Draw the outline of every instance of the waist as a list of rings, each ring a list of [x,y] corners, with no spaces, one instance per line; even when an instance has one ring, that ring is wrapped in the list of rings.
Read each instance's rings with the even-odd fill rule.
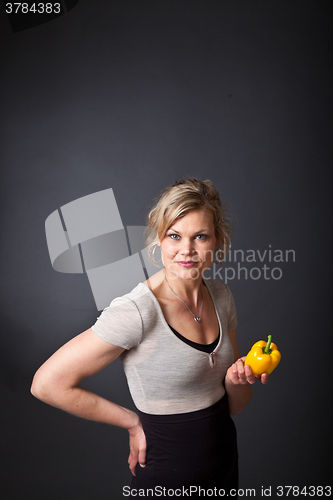
[[[217,416],[221,417],[221,415],[229,416],[229,409],[227,396],[225,393],[222,398],[212,405],[206,408],[194,411],[184,413],[168,414],[151,414],[143,412],[138,409],[136,409],[142,423],[145,424],[153,423],[160,424],[158,423],[169,424],[187,422],[205,419]]]

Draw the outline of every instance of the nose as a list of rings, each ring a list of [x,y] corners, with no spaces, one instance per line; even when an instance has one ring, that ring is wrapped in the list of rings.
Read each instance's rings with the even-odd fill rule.
[[[180,251],[181,255],[186,256],[192,255],[195,253],[195,249],[194,248],[193,243],[190,239],[186,239],[184,238],[182,242],[182,245]]]

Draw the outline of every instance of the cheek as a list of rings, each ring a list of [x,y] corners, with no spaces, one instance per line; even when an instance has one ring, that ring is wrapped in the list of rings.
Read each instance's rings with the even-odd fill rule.
[[[173,256],[177,253],[178,250],[176,245],[172,243],[168,243],[168,244],[162,246],[162,251],[164,255],[168,258],[169,256],[169,258]]]
[[[202,253],[202,257],[203,261],[208,262],[213,262],[214,254],[214,249],[210,246],[206,246],[208,247],[204,249]]]

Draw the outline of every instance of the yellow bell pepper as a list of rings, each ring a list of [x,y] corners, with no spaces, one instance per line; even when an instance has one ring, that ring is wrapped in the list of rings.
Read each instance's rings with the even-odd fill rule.
[[[281,354],[277,349],[277,345],[271,342],[272,337],[270,334],[268,337],[268,342],[262,341],[262,340],[258,342],[253,345],[245,360],[244,365],[249,365],[252,370],[254,375],[260,375],[264,373],[270,374],[276,367],[279,363],[281,358]]]

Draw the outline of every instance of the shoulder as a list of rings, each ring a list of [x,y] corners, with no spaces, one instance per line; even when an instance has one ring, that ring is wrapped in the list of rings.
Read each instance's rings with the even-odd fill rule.
[[[212,297],[216,304],[221,306],[227,308],[228,311],[235,308],[234,298],[231,291],[227,285],[223,281],[211,279],[209,280],[205,280],[205,283]]]
[[[154,297],[148,287],[140,282],[131,292],[115,298],[107,308],[105,308],[92,328],[94,332],[103,339],[115,345],[128,349],[137,345],[141,342],[143,333],[146,328],[146,325],[151,323],[156,314],[156,306],[154,303]]]
[[[226,296],[228,298],[231,293],[231,292],[229,288],[224,282],[220,280],[210,279],[205,279],[204,281],[210,293],[214,295],[214,297],[219,298]]]
[[[143,283],[139,283],[131,292],[124,295],[113,300],[109,307],[114,308],[119,308],[124,314],[132,312],[136,309],[136,316],[139,316],[144,330],[150,329],[152,324],[155,324],[159,317],[159,304],[153,293],[147,285]]]
[[[129,307],[134,304],[137,307],[138,311],[143,313],[155,310],[156,309],[155,298],[152,292],[147,285],[143,283],[139,283],[132,291],[126,294],[116,298],[111,302],[110,306],[125,304]]]
[[[217,280],[210,279],[212,280],[205,280],[205,282],[211,295],[217,309],[220,312],[221,316],[227,318],[227,332],[234,330],[237,326],[237,319],[235,303],[231,292],[228,286],[224,282]]]

